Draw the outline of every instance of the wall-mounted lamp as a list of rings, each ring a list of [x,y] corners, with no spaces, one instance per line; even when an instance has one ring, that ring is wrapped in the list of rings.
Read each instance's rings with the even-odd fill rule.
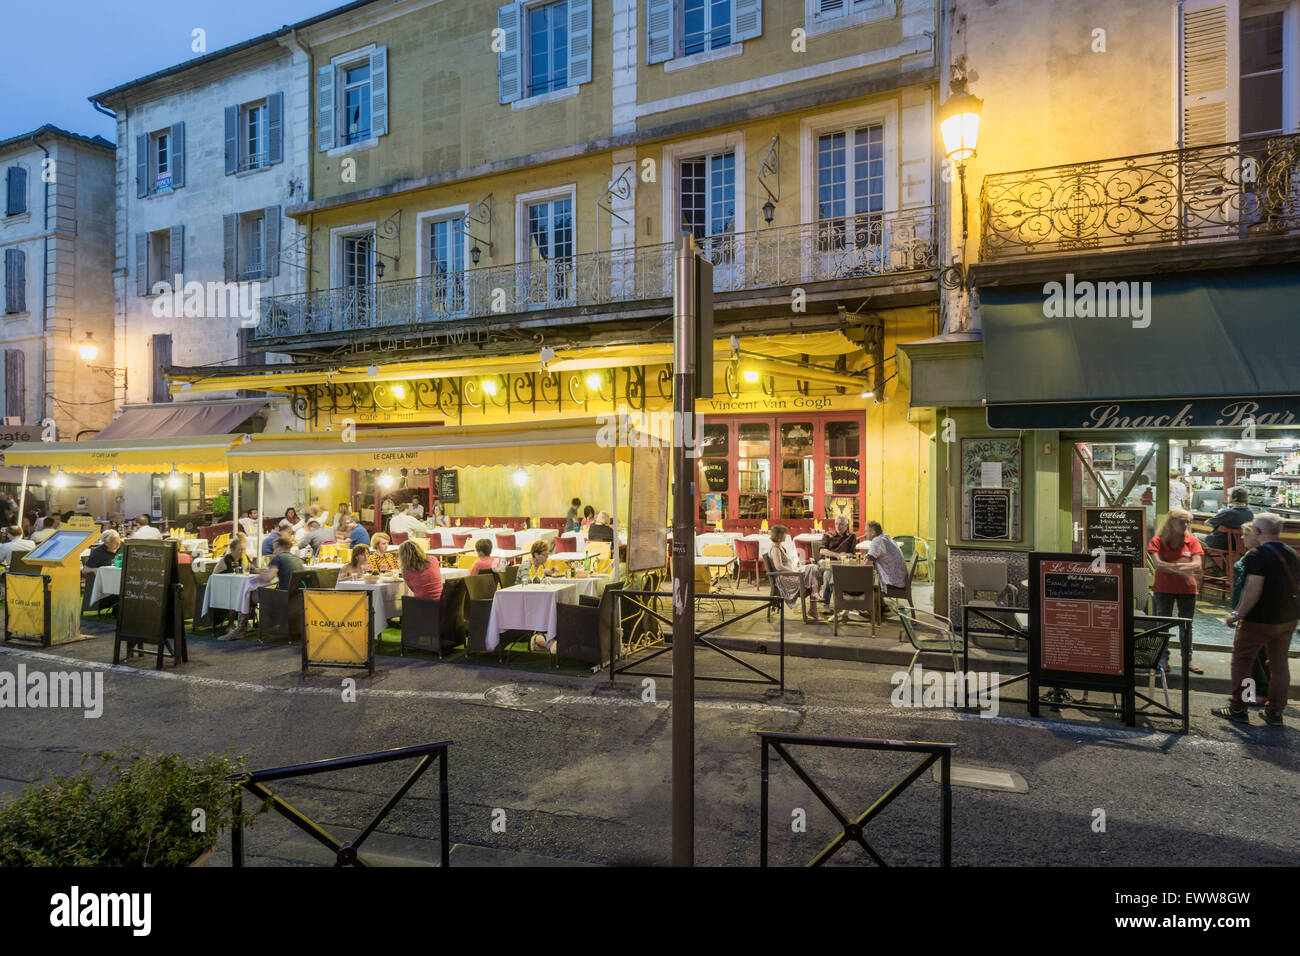
[[[939,111],[939,122],[946,155],[958,167],[961,198],[963,243],[967,237],[967,203],[965,181],[965,163],[976,155],[983,101],[966,90],[966,81],[963,73],[952,81],[952,95]]]
[[[471,262],[475,267],[479,264],[482,252],[479,246],[479,242],[484,242],[490,254],[494,252],[494,246],[491,240],[493,215],[493,194],[489,193],[464,215],[460,224],[454,227],[456,231],[467,237],[474,243],[469,251]],[[470,222],[477,222],[487,227],[487,240],[481,240],[473,234]]]
[[[756,180],[758,185],[766,195],[767,199],[761,208],[766,225],[770,226],[773,222],[776,205],[780,200],[780,189],[779,136],[773,136],[768,149],[757,171]],[[775,187],[775,192],[769,185],[769,179]]]
[[[749,384],[757,384],[760,378],[760,373],[754,369],[744,369],[742,372],[742,376],[745,382]]]

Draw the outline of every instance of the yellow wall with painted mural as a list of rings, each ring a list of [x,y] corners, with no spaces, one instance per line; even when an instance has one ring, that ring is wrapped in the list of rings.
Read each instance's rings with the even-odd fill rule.
[[[522,467],[496,466],[459,469],[459,504],[446,507],[446,513],[453,519],[458,515],[491,517],[497,516],[562,517],[567,513],[571,499],[577,497],[597,511],[613,511],[610,464],[560,464]],[[626,524],[628,512],[628,496],[629,464],[621,462],[617,465],[620,494],[618,505],[619,523]],[[527,479],[521,486],[514,478],[521,470]]]

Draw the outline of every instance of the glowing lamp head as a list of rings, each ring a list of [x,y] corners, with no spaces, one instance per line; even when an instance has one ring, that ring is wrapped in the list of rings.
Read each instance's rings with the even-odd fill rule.
[[[528,477],[526,472],[522,470],[517,470],[513,475],[513,482],[518,487],[524,487],[527,483]]]
[[[122,480],[115,471],[108,478],[106,483],[109,488],[116,490],[121,488],[122,484]]]
[[[750,384],[754,384],[759,381],[760,375],[758,371],[753,369],[745,369],[742,373],[744,381]]]
[[[391,391],[395,398],[401,400],[406,397],[406,387],[402,384],[398,383],[391,386]]]
[[[181,478],[177,472],[173,469],[166,481],[167,487],[174,490],[180,487],[181,483]]]
[[[84,362],[88,363],[92,362],[97,358],[99,350],[92,333],[87,332],[85,339],[81,341],[77,347],[79,356]]]
[[[586,384],[589,389],[594,390],[599,390],[601,386],[601,378],[599,373],[593,372],[586,375]]]
[[[482,381],[482,389],[485,394],[489,396],[495,396],[498,391],[498,383],[493,379],[486,379]]]
[[[395,479],[391,472],[386,472],[378,477],[378,483],[381,488],[388,489],[392,488],[395,483]]]
[[[66,487],[68,482],[65,473],[61,471],[56,472],[53,479],[55,487],[61,488]]]
[[[983,101],[968,92],[953,94],[939,112],[939,122],[946,155],[955,163],[964,163],[976,154]]]
[[[327,476],[322,473],[317,473],[311,477],[311,486],[318,488],[325,487],[328,482]]]

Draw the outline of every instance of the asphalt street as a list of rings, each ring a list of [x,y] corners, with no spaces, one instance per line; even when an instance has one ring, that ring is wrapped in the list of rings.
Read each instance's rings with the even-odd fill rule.
[[[0,648],[0,671],[92,669],[104,671],[104,714],[93,720],[69,709],[0,710],[0,788],[13,793],[45,771],[72,772],[83,754],[134,742],[190,754],[235,751],[257,769],[441,740],[450,740],[451,838],[462,858],[507,864],[537,857],[588,864],[667,865],[670,859],[670,771],[672,703],[669,679],[658,679],[651,702],[640,678],[574,677],[431,659],[380,657],[374,678],[334,670],[301,675],[297,647],[191,639],[191,663],[162,671],[111,665],[112,639],[103,637],[48,649]],[[697,692],[697,863],[753,867],[759,861],[760,732],[955,742],[957,765],[1017,773],[1028,788],[1022,793],[957,786],[953,793],[953,862],[958,865],[1300,865],[1295,708],[1285,729],[1230,726],[1208,715],[1218,696],[1192,694],[1192,734],[1170,733],[1168,723],[1133,730],[1113,719],[1068,712],[1031,721],[1020,706],[1005,704],[993,719],[945,710],[890,706],[892,666],[790,658],[785,695],[761,686],[700,683]],[[277,789],[326,828],[343,836],[363,827],[403,779],[407,768],[389,765],[280,784]],[[927,772],[868,825],[866,839],[890,864],[935,865],[939,859],[940,787]],[[912,755],[803,749],[794,751],[808,772],[847,816],[860,814],[917,761]],[[771,778],[772,863],[801,865],[839,832],[832,815],[789,768],[774,760]],[[368,844],[376,863],[417,863],[437,860],[437,774],[429,773],[392,813]],[[286,822],[268,815],[247,837],[251,865],[311,863],[326,859]],[[735,666],[700,657],[699,673],[740,675]],[[868,862],[860,847],[847,846],[834,862],[855,865]],[[356,702],[344,701],[344,679],[356,679]],[[228,840],[223,839],[213,863],[229,862]],[[755,665],[773,667],[774,659],[756,656]]]

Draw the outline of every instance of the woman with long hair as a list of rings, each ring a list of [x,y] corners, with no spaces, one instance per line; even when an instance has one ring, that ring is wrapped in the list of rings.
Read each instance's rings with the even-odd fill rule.
[[[352,548],[350,561],[339,571],[338,581],[345,581],[362,580],[368,572],[368,559],[370,550],[366,545],[358,544]]]
[[[419,546],[409,539],[400,546],[398,555],[403,579],[416,598],[435,600],[440,598],[442,591],[442,578],[438,563],[430,560]]]
[[[1194,615],[1204,551],[1200,541],[1188,532],[1191,519],[1190,512],[1175,507],[1169,511],[1158,533],[1150,542],[1148,550],[1155,573],[1151,594],[1155,616],[1174,616],[1191,619]],[[1201,674],[1204,670],[1190,660],[1190,645],[1186,669],[1192,673]]]
[[[769,535],[772,544],[768,553],[774,572],[797,572],[797,574],[780,574],[772,578],[780,594],[791,609],[802,595],[807,595],[809,607],[807,622],[823,622],[818,611],[818,569],[815,564],[799,565],[797,557],[792,557],[784,545],[789,530],[783,525],[771,526]]]

